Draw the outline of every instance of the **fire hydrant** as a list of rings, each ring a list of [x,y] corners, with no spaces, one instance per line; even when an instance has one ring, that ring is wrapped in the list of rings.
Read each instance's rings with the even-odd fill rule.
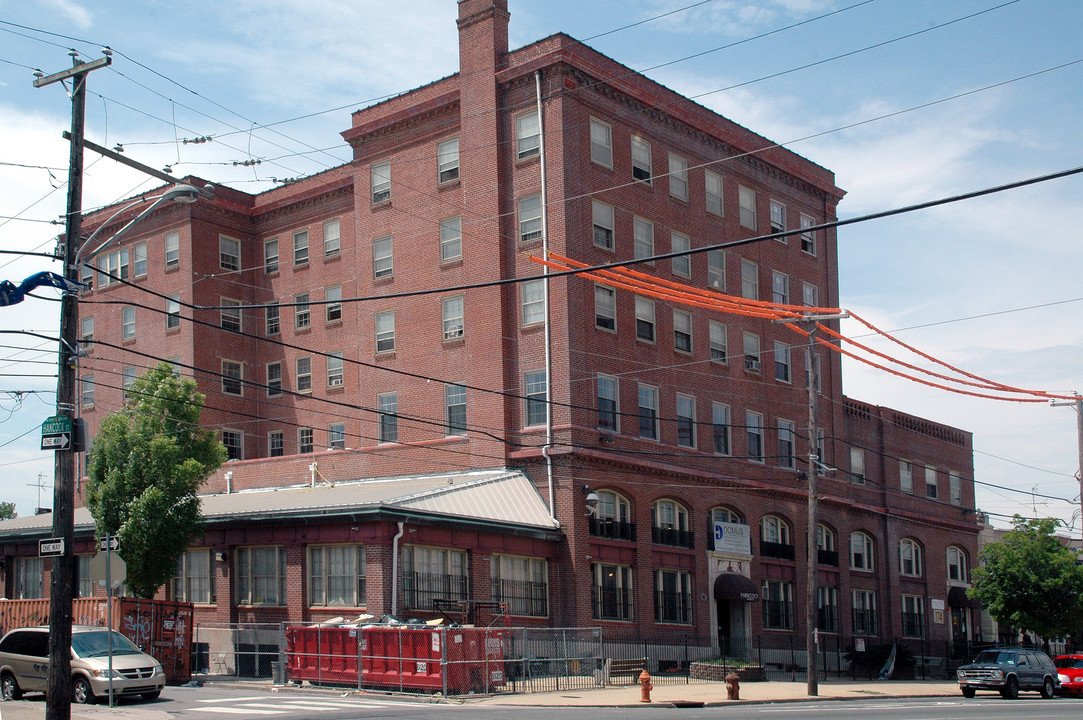
[[[651,683],[651,677],[645,668],[639,676],[639,680],[641,687],[641,702],[647,703],[651,702],[650,694],[653,689],[653,685]]]
[[[736,673],[731,673],[725,677],[725,681],[727,689],[728,699],[733,700],[739,700],[739,694],[740,676]]]

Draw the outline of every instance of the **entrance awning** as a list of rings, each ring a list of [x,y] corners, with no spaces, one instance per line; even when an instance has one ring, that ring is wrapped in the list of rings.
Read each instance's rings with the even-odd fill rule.
[[[948,604],[953,607],[963,607],[975,609],[980,609],[981,605],[979,601],[968,597],[966,592],[968,588],[957,586],[949,588],[948,597]]]
[[[715,599],[743,600],[749,602],[758,601],[760,597],[758,588],[754,582],[746,576],[735,573],[723,573],[717,577],[714,583],[714,595]]]

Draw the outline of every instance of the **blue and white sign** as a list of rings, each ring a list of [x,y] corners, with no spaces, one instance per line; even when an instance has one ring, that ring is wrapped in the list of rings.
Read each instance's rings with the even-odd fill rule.
[[[750,526],[746,524],[721,522],[717,521],[714,524],[714,551],[744,555],[751,555],[751,540]]]

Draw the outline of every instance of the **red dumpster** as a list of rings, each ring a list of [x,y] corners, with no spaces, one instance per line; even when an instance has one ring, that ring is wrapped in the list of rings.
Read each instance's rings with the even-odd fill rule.
[[[296,681],[307,680],[314,684],[334,684],[358,686],[358,635],[360,631],[357,627],[348,627],[315,625],[311,626],[287,626],[285,630],[287,662],[286,671],[288,679]]]
[[[361,646],[362,686],[458,694],[489,691],[492,687],[504,686],[503,649],[503,630],[479,628],[406,628],[393,626],[369,627],[363,629]]]

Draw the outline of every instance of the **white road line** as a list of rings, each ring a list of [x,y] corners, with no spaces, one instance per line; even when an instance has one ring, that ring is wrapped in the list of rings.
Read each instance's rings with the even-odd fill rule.
[[[253,715],[257,714],[270,715],[280,715],[289,714],[293,712],[292,710],[277,710],[273,711],[253,709],[248,709],[244,707],[206,706],[199,708],[193,708],[194,711],[207,712],[212,712],[219,714]]]

